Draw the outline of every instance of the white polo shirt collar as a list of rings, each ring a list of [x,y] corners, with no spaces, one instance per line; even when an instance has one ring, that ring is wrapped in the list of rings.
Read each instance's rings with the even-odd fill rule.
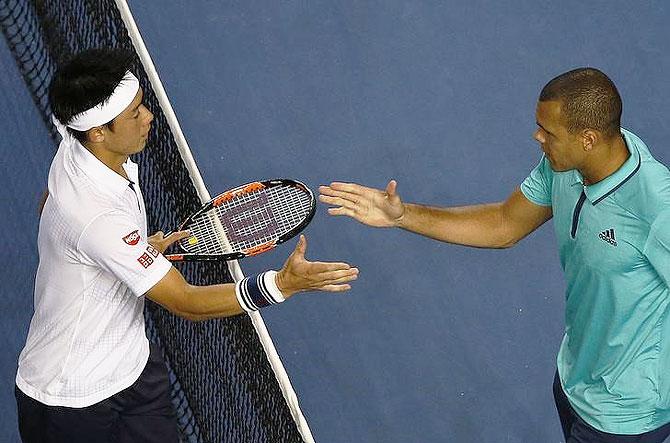
[[[91,178],[98,187],[114,196],[121,196],[128,187],[130,183],[138,183],[138,169],[136,164],[129,159],[123,164],[124,169],[129,177],[130,181],[117,173],[110,168],[101,161],[79,142],[75,140],[70,146],[72,165]]]

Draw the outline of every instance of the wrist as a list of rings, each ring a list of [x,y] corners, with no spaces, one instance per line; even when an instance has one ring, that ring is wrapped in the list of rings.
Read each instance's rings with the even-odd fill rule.
[[[274,271],[268,271],[260,274],[249,276],[237,282],[235,286],[235,292],[237,300],[241,308],[247,312],[253,312],[258,310],[263,307],[283,302],[286,298],[278,288],[275,282],[275,277],[277,273]]]
[[[404,228],[405,224],[404,225],[408,208],[407,207],[404,203],[401,203],[402,207],[402,212],[399,216],[394,219],[394,227],[403,228]]]
[[[288,297],[284,292],[277,284],[277,281],[279,272],[271,270],[264,273],[265,284],[269,291],[273,296],[273,297],[281,302],[285,301]]]
[[[277,289],[281,292],[285,299],[286,299],[293,295],[297,291],[289,287],[286,281],[286,272],[284,268],[278,272],[274,272],[274,282]]]

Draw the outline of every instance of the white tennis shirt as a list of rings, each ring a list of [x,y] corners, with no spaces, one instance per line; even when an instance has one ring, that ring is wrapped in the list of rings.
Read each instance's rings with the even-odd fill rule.
[[[148,360],[149,350],[143,315],[144,293],[166,275],[172,265],[148,243],[145,207],[138,183],[138,167],[129,159],[123,166],[132,183],[108,168],[73,138],[69,143],[62,143],[50,167],[48,182],[49,195],[41,216],[38,238],[39,260],[34,293],[34,309],[26,344],[20,355],[16,383],[25,394],[47,405],[74,407],[86,407],[103,400],[130,386],[138,379]]]

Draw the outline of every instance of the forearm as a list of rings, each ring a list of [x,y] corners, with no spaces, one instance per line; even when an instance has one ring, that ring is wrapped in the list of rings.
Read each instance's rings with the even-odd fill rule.
[[[247,298],[241,302],[237,295],[236,285],[232,283],[203,286],[192,285],[187,282],[178,270],[172,267],[165,277],[147,292],[146,296],[176,315],[194,321],[238,315],[246,310],[239,304],[244,302],[247,310],[255,310],[265,299],[259,296],[259,291],[255,290],[250,293],[247,285],[243,291]],[[277,299],[281,298],[275,294]],[[252,306],[252,302],[257,304]],[[277,288],[277,292],[281,291]]]
[[[295,292],[277,285],[276,274],[273,270],[248,277],[235,284],[231,283],[203,286],[191,285],[184,279],[180,272],[172,267],[166,276],[147,292],[146,296],[176,315],[194,321],[233,316],[246,312],[255,311],[263,307],[279,303],[290,297]]]
[[[504,202],[460,207],[440,208],[411,204],[405,204],[405,210],[398,224],[400,228],[444,242],[469,246],[485,248],[503,248],[510,247],[517,241],[504,226]]]
[[[329,213],[338,216],[349,216],[367,225],[377,227],[397,227],[444,242],[484,248],[505,248],[513,245],[552,217],[552,206],[542,206],[529,201],[518,186],[504,202],[460,207],[440,208],[411,204],[404,204],[396,192],[396,182],[391,180],[384,191],[364,187],[357,184],[334,182],[329,186],[320,186],[320,200],[335,207],[329,208]]]
[[[225,317],[256,311],[264,307],[280,303],[299,292],[311,290],[316,291],[341,292],[350,289],[349,283],[357,278],[358,269],[346,263],[336,262],[309,262],[303,257],[306,250],[306,239],[302,235],[295,249],[279,272],[267,271],[260,274],[247,277],[236,283],[201,286],[190,285],[176,268],[171,267],[165,276],[145,293],[146,297],[159,304],[174,314],[194,321]]]
[[[238,315],[244,312],[237,300],[236,296],[234,283],[228,283],[205,286],[198,286],[187,284],[179,304],[174,309],[170,309],[173,313],[192,321],[198,321],[231,316]]]

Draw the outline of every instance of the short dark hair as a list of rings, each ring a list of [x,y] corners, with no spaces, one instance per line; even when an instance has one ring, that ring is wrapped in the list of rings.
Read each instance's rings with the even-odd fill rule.
[[[126,73],[133,66],[134,56],[131,52],[120,49],[93,49],[78,53],[59,67],[52,80],[49,89],[49,101],[53,114],[62,124],[67,125],[77,115],[107,100],[112,94]],[[79,131],[68,128],[75,138],[83,143],[86,139],[86,132]]]
[[[566,121],[568,131],[572,134],[584,129],[594,129],[600,131],[608,137],[614,136],[620,133],[620,123],[622,111],[622,102],[618,90],[610,78],[598,69],[592,68],[578,68],[559,75],[546,84],[540,94],[539,101],[560,101],[562,114]]]

